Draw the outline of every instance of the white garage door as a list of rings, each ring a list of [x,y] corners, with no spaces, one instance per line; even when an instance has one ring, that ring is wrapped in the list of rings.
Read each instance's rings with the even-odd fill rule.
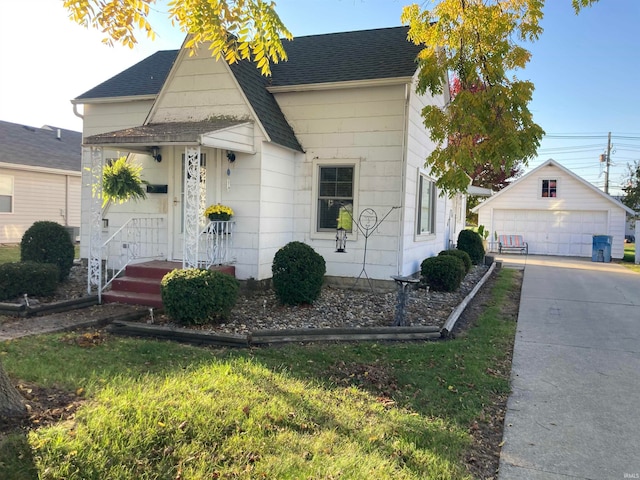
[[[608,213],[604,211],[557,211],[535,210],[494,210],[493,230],[499,234],[521,234],[529,246],[529,254],[535,254],[591,257],[592,252],[592,235],[606,235],[608,230]]]

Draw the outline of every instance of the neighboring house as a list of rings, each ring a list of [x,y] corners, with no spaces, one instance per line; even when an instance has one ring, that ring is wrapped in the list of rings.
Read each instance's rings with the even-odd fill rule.
[[[514,234],[521,235],[528,244],[530,254],[591,257],[593,249],[593,235],[612,235],[611,258],[623,258],[626,219],[627,215],[633,215],[633,211],[553,160],[548,160],[477,206],[472,210],[478,213],[478,222],[486,227],[492,235]]]
[[[415,92],[417,65],[415,59],[420,48],[407,41],[407,27],[297,37],[285,46],[289,59],[273,66],[273,77],[263,77],[250,61],[231,64],[212,58],[205,44],[193,57],[187,50],[158,52],[74,99],[72,103],[84,105],[84,141],[83,160],[87,177],[83,193],[83,227],[80,255],[100,265],[96,245],[132,217],[152,217],[158,220],[158,257],[182,261],[185,267],[207,264],[208,247],[201,241],[207,227],[203,214],[205,206],[219,202],[234,209],[233,245],[212,263],[233,262],[238,279],[269,280],[274,254],[289,241],[300,241],[310,245],[325,258],[329,277],[365,278],[389,281],[392,275],[408,275],[419,271],[422,260],[450,247],[465,224],[465,196],[442,197],[423,163],[434,147],[420,115],[426,104],[446,105],[448,96],[419,95]],[[100,180],[100,170],[106,160],[124,154],[143,167],[143,178],[153,185],[147,200],[110,206],[105,213],[91,193]],[[372,221],[363,211],[374,210],[381,224],[367,236],[354,225],[347,235],[346,253],[336,253],[337,220],[341,207],[353,213],[354,220]]]
[[[0,121],[0,243],[19,243],[24,233],[34,222],[44,220],[53,221],[69,227],[75,227],[74,239],[80,226],[81,172],[81,133],[49,126],[38,128],[12,123]]]

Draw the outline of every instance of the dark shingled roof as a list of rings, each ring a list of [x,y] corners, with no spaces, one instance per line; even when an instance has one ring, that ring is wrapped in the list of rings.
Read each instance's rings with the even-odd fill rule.
[[[284,45],[288,55],[288,61],[272,65],[272,77],[263,77],[251,62],[243,61],[230,65],[232,71],[264,128],[273,142],[302,152],[301,146],[268,87],[286,87],[299,85],[406,77],[412,76],[417,68],[416,57],[421,48],[407,41],[408,26],[389,28],[298,37]],[[143,95],[153,95],[158,94],[178,54],[178,50],[158,52],[126,70],[79,96],[76,100]]]
[[[406,77],[412,76],[417,69],[416,59],[421,47],[407,41],[408,26],[298,37],[289,42],[285,41],[284,46],[288,56],[288,61],[272,65],[272,86],[289,86],[322,83]]]
[[[267,133],[274,143],[290,148],[297,151],[303,151],[303,149],[298,141],[292,128],[286,119],[274,97],[266,88],[269,79],[261,74],[252,62],[245,60],[231,65],[230,67],[238,82]]]
[[[177,56],[178,50],[171,50],[167,51],[159,51],[136,64],[77,97],[77,100],[99,98],[150,95],[154,95],[158,94],[166,79]]]
[[[81,172],[81,153],[82,133],[64,129],[60,129],[60,139],[57,138],[58,128],[49,126],[38,128],[12,123],[0,121],[0,162],[21,165],[50,168]]]

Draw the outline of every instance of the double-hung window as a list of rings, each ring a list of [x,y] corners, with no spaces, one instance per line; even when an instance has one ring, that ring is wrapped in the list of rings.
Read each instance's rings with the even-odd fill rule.
[[[557,197],[557,180],[553,179],[543,179],[542,182],[541,196],[546,198],[547,197]]]
[[[13,211],[14,181],[13,176],[0,175],[0,213],[12,213]]]
[[[326,232],[334,230],[339,227],[346,228],[344,229],[351,232],[351,215],[353,211],[354,195],[355,165],[319,165],[317,173],[317,197],[316,232]]]
[[[431,180],[421,173],[419,177],[417,205],[417,235],[435,234],[436,194],[435,182]]]

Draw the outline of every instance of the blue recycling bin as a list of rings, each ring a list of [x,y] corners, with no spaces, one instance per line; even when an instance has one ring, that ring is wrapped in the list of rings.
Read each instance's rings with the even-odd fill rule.
[[[612,236],[604,235],[593,235],[592,246],[592,262],[604,262],[608,263],[611,262],[611,256]]]

